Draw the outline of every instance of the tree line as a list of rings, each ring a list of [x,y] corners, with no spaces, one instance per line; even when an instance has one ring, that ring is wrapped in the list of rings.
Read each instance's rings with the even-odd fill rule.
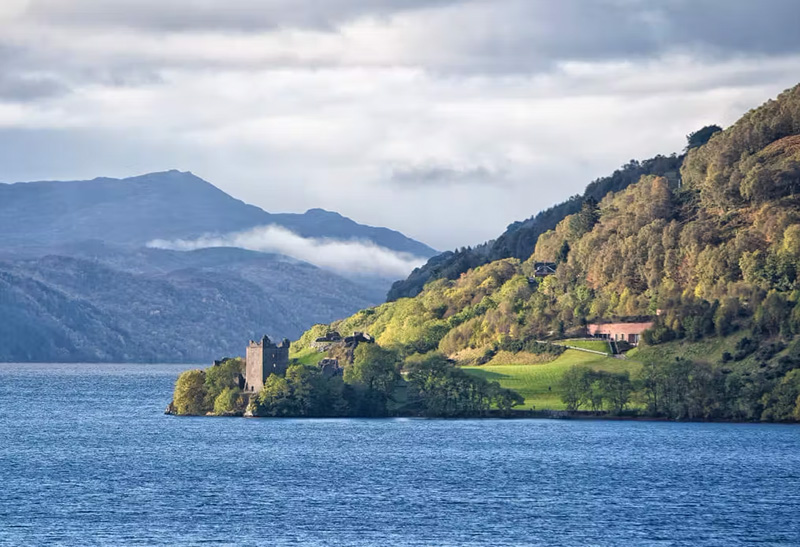
[[[525,401],[520,395],[493,382],[466,373],[440,354],[435,353],[403,361],[397,352],[372,344],[361,344],[355,350],[352,363],[345,364],[343,374],[326,375],[319,367],[297,363],[291,364],[284,375],[270,374],[261,390],[248,398],[239,389],[239,379],[244,367],[241,359],[231,359],[204,370],[192,370],[182,373],[177,380],[171,409],[178,415],[237,415],[247,411],[254,416],[277,417],[386,417],[399,415],[434,417],[480,417],[491,413],[508,414],[513,407]]]
[[[639,377],[632,380],[627,373],[612,373],[587,369],[575,366],[561,378],[562,400],[570,411],[586,410],[605,411],[615,415],[628,414],[677,420],[720,420],[786,422],[800,421],[800,359],[800,355],[780,360],[775,367],[763,369],[757,373],[741,372],[679,358],[671,361],[646,363]]]

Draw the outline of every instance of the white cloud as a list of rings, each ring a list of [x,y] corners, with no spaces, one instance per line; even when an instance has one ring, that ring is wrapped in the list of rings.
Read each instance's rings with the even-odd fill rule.
[[[256,251],[278,253],[311,263],[319,267],[346,274],[373,275],[390,278],[404,278],[415,268],[425,263],[426,259],[388,249],[367,241],[304,238],[278,225],[267,225],[253,228],[247,231],[218,235],[208,235],[192,240],[155,240],[148,243],[148,247],[184,251],[216,247],[235,247]]]

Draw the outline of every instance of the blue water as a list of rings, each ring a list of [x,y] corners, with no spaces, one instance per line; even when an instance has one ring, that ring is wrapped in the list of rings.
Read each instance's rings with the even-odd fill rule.
[[[775,425],[522,420],[517,421],[363,420],[266,420],[227,418],[177,418],[163,415],[176,376],[185,366],[165,365],[0,365],[0,545],[183,545],[206,544],[259,545],[737,545],[741,544],[800,545],[800,427]]]

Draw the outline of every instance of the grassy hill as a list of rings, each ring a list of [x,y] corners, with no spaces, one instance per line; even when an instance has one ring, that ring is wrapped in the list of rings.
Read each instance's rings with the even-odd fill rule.
[[[560,383],[565,372],[576,366],[585,367],[593,370],[617,373],[628,372],[635,376],[643,367],[639,361],[605,357],[575,350],[568,350],[551,362],[532,365],[520,365],[516,364],[502,365],[467,366],[463,369],[470,374],[481,377],[489,381],[498,381],[502,387],[514,390],[525,398],[524,408],[563,410],[566,406],[562,399],[563,389]]]

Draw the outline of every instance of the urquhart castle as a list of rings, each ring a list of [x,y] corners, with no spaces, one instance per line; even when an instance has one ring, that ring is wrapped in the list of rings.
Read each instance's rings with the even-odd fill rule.
[[[284,377],[290,364],[289,354],[291,343],[286,337],[278,344],[272,342],[269,336],[265,335],[258,341],[250,340],[246,350],[244,376],[239,375],[239,387],[247,394],[256,394],[262,389],[268,377],[272,374]],[[359,343],[373,343],[374,339],[368,334],[354,331],[353,336],[343,337],[336,331],[327,332],[326,337],[318,338],[313,345],[318,351],[324,351],[334,346],[341,346],[351,353]],[[344,372],[337,358],[323,358],[317,364],[325,376],[332,376]],[[214,361],[214,365],[221,365],[227,358],[220,360]]]
[[[246,363],[244,385],[244,391],[250,393],[259,392],[270,374],[275,374],[281,376],[285,375],[289,362],[290,341],[286,338],[279,344],[273,343],[265,334],[260,341],[250,341],[246,349]]]

